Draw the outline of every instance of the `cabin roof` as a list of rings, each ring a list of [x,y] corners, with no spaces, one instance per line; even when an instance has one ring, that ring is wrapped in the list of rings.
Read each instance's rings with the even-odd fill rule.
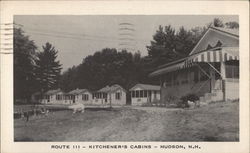
[[[69,92],[68,93],[68,94],[72,94],[75,95],[83,93],[89,90],[85,89],[77,89],[79,88],[73,90]]]
[[[61,89],[56,89],[54,90],[49,90],[46,92],[44,93],[47,95],[51,95],[55,94],[59,92],[63,92],[62,91]]]
[[[106,86],[97,91],[98,92],[102,92],[106,93],[118,91],[116,90],[120,89],[124,91],[126,90],[120,86],[121,85],[115,84],[111,86]]]
[[[144,90],[160,90],[160,86],[147,84],[137,84],[131,88],[130,91],[131,91],[138,87],[142,88]]]

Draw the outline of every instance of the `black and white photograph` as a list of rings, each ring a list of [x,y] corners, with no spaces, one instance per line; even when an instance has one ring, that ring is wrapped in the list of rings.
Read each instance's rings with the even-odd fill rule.
[[[239,142],[240,138],[239,111],[239,80],[240,76],[239,35],[239,15],[186,15],[181,15],[15,15],[13,22],[13,89],[14,100],[13,105],[13,136],[14,142],[164,142]]]

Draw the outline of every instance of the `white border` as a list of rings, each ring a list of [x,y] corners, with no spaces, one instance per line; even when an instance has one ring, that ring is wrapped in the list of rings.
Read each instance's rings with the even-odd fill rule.
[[[1,55],[1,121],[1,134],[2,152],[21,152],[25,153],[34,152],[58,152],[58,150],[50,150],[50,144],[123,144],[177,144],[199,144],[202,149],[198,150],[194,150],[191,152],[208,153],[214,152],[223,153],[247,153],[249,150],[249,3],[245,1],[187,1],[122,1],[54,1],[1,1],[1,22],[4,23],[13,22],[13,15],[81,15],[85,14],[92,15],[156,15],[239,15],[240,27],[240,142],[218,142],[214,143],[210,142],[140,142],[81,142],[74,143],[72,142],[42,142],[22,142],[14,143],[13,140],[13,84],[13,55]],[[167,150],[153,149],[145,150],[119,150],[121,152],[188,152],[188,150]],[[88,152],[117,152],[118,150],[97,150],[88,150]],[[60,152],[74,152],[71,150],[60,150]],[[85,152],[85,150],[73,151],[75,152]]]

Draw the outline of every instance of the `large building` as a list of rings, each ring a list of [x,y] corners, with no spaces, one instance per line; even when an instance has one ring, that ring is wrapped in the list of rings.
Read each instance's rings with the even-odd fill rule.
[[[159,77],[161,84],[161,100],[164,101],[172,96],[179,98],[188,94],[195,94],[199,96],[201,101],[207,102],[212,101],[239,99],[239,34],[238,29],[230,29],[210,27],[196,45],[187,57],[158,67],[156,71],[150,74],[151,77]]]

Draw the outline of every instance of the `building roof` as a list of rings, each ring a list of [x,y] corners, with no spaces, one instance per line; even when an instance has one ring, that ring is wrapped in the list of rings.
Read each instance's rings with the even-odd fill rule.
[[[149,74],[149,77],[152,77],[163,74],[170,72],[172,72],[180,69],[184,67],[185,63],[184,61],[180,61],[173,64],[169,65],[168,65],[164,67],[159,68],[155,71]]]
[[[101,92],[105,93],[114,92],[118,90],[119,89],[123,90],[124,91],[126,90],[120,86],[121,85],[115,84],[111,86],[106,86],[97,91],[97,92]]]
[[[239,37],[239,29],[231,29],[227,28],[215,27],[209,27],[211,28],[222,32],[237,36]]]
[[[192,55],[201,51],[205,51],[200,49],[202,48],[199,48],[200,44],[202,44],[202,42],[207,41],[206,38],[210,36],[208,35],[213,32],[215,32],[219,34],[223,35],[224,39],[229,38],[229,37],[237,40],[239,39],[239,30],[237,29],[231,29],[227,28],[215,27],[211,26],[213,27],[209,27],[208,29],[198,42],[192,50],[189,55]],[[214,36],[213,34],[212,36]],[[233,47],[235,47],[234,45]]]
[[[51,95],[55,94],[59,92],[63,92],[62,91],[61,89],[56,89],[54,90],[49,90],[46,92],[44,93],[47,95]]]
[[[137,84],[131,88],[130,91],[131,91],[138,87],[142,88],[144,90],[160,90],[160,86],[147,84]]]
[[[75,95],[83,93],[89,90],[85,89],[77,89],[79,88],[76,89],[69,92],[68,93],[68,94],[72,94]]]

